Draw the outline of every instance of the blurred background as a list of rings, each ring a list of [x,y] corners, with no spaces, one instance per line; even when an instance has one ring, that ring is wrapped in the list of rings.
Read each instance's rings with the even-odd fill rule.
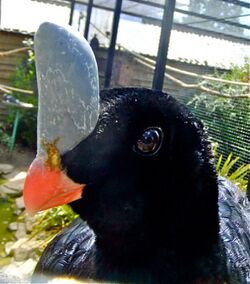
[[[0,264],[6,272],[15,269],[25,271],[23,277],[28,277],[46,243],[63,227],[70,223],[76,216],[67,206],[54,209],[32,218],[25,214],[22,199],[22,187],[28,165],[35,155],[36,145],[36,125],[37,93],[33,41],[34,33],[42,22],[49,21],[64,25],[70,24],[90,42],[98,62],[101,88],[131,86],[152,88],[166,91],[188,106],[194,114],[203,121],[213,145],[215,164],[218,173],[229,178],[244,190],[249,186],[250,150],[249,40],[250,32],[250,0],[150,0],[13,0],[0,0],[0,239]]]

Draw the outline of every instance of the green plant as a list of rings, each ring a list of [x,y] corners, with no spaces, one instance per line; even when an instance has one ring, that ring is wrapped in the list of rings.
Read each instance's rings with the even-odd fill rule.
[[[37,91],[36,78],[34,53],[32,49],[30,49],[26,58],[25,58],[17,65],[15,73],[12,79],[13,86],[17,88],[29,90],[33,90],[34,94],[30,95],[21,93],[16,91],[12,94],[15,98],[23,102],[32,104],[36,107],[33,109],[19,108],[20,118],[17,134],[17,140],[25,146],[35,148],[36,142],[36,134],[37,122],[36,124]],[[5,120],[6,128],[11,132],[17,109],[11,106],[8,109],[8,115]],[[29,41],[28,45],[32,46],[33,43]]]
[[[8,145],[10,141],[11,138],[6,129],[6,125],[4,123],[0,122],[0,144],[4,145]]]
[[[216,164],[216,170],[220,176],[226,177],[227,178],[238,186],[244,191],[246,191],[248,181],[247,178],[248,174],[250,174],[250,164],[243,164],[237,168],[235,169],[233,168],[240,158],[241,157],[235,157],[234,159],[232,152],[228,155],[228,156],[224,163],[223,160],[223,156],[221,155],[220,154]]]
[[[63,228],[67,226],[74,220],[79,216],[73,211],[69,205],[64,205],[58,207],[47,210],[39,213],[35,218],[32,231],[30,238],[38,239],[38,240],[42,238],[42,240],[40,250],[42,251],[46,246]]]
[[[6,182],[6,178],[5,180],[1,174],[0,175],[0,185],[4,184]]]
[[[205,82],[201,82],[211,89],[218,91],[222,94],[227,94],[233,97],[229,98],[213,96],[209,94],[201,92],[196,94],[191,98],[190,97],[187,103],[195,115],[202,120],[212,141],[219,141],[219,147],[218,151],[221,153],[228,153],[232,152],[241,157],[241,161],[249,164],[249,158],[250,146],[249,142],[250,138],[250,98],[238,99],[234,99],[233,96],[241,94],[245,94],[249,93],[249,87],[240,85],[209,81]],[[222,74],[215,72],[214,76],[227,80],[232,81],[249,82],[249,72],[250,68],[249,59],[246,58],[243,66],[232,65],[231,70]],[[239,161],[237,161],[237,166],[239,166]]]

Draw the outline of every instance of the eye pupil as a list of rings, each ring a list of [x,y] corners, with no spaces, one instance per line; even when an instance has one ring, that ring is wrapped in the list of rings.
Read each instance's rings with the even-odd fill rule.
[[[144,131],[141,136],[137,141],[136,148],[139,153],[147,155],[150,154],[155,154],[159,149],[161,145],[162,135],[162,130],[159,128],[149,128]]]
[[[158,133],[154,132],[152,132],[156,130],[151,130],[146,132],[143,134],[143,139],[144,143],[149,144],[153,142],[154,142],[155,139],[158,135]]]

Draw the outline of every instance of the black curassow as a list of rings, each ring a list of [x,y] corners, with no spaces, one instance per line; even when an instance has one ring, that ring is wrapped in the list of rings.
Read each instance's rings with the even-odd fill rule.
[[[250,208],[248,199],[237,187],[227,180],[216,175],[214,167],[210,144],[201,122],[193,116],[189,110],[168,94],[158,91],[141,88],[118,88],[101,91],[99,117],[93,131],[75,146],[63,153],[57,153],[56,142],[48,144],[44,143],[49,157],[46,162],[51,171],[56,168],[57,173],[63,172],[76,188],[82,185],[82,198],[71,203],[72,207],[81,216],[67,228],[62,231],[49,245],[44,252],[36,268],[32,282],[43,282],[57,276],[66,276],[87,281],[93,280],[102,282],[129,283],[208,283],[250,283]],[[29,187],[30,179],[35,179],[40,173],[33,174],[32,166],[25,187]],[[34,212],[29,203],[29,189],[24,189],[27,208]],[[43,188],[36,190],[37,199],[42,194]]]

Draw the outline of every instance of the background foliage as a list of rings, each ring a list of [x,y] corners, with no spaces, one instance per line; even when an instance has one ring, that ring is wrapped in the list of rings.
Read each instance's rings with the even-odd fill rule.
[[[191,98],[185,98],[186,102],[192,110],[203,122],[207,128],[212,141],[218,142],[216,158],[217,162],[216,169],[219,174],[230,179],[244,190],[245,190],[247,182],[247,175],[250,169],[249,159],[250,123],[250,99],[227,99],[213,96],[203,93],[197,93]],[[33,226],[33,230],[31,234],[31,238],[40,239],[44,240],[41,250],[46,246],[49,241],[63,228],[72,222],[78,216],[66,205],[42,212],[36,216]],[[37,92],[35,68],[34,54],[31,49],[26,58],[18,64],[13,80],[13,85],[18,88],[33,90],[35,94],[31,96],[18,93],[14,93],[15,97],[20,100],[37,106]],[[18,131],[18,141],[27,146],[31,147],[35,147],[36,143],[36,109],[34,110],[21,110],[21,118]],[[249,62],[247,59],[243,67],[232,66],[231,72],[222,74],[216,73],[215,75],[220,78],[236,81],[248,82],[249,78]],[[202,82],[211,88],[225,94],[235,95],[249,92],[246,87],[214,82]],[[9,108],[9,113],[5,122],[0,127],[0,136],[4,138],[4,141],[8,142],[8,130],[10,134],[16,111],[14,108]],[[239,144],[242,144],[241,151],[239,151]],[[235,143],[236,139],[240,143]],[[236,157],[230,153],[236,154]],[[247,144],[242,143],[246,141]]]
[[[34,53],[32,49],[28,51],[27,56],[20,62],[17,65],[15,73],[12,79],[12,85],[17,88],[29,90],[33,90],[34,94],[32,95],[22,94],[24,93],[13,92],[12,96],[23,102],[30,103],[37,107],[37,90],[36,79],[35,64]],[[36,129],[37,127],[36,122],[36,118],[37,108],[29,109],[19,108],[20,114],[20,119],[18,127],[17,137],[17,141],[21,143],[23,146],[27,146],[31,148],[35,148],[36,144]],[[7,139],[7,135],[11,135],[13,124],[17,110],[16,107],[10,106],[8,108],[8,114],[4,123],[2,126],[2,130],[5,134],[5,140]],[[29,41],[25,43],[32,47],[33,42]]]
[[[230,152],[233,152],[236,156],[240,156],[240,161],[247,164],[250,162],[250,112],[250,99],[239,99],[218,97],[200,92],[190,98],[186,98],[186,103],[195,115],[202,120],[212,141],[219,143],[218,152],[223,155],[224,162]],[[247,60],[246,58],[244,66],[240,67],[236,66],[232,66],[231,71],[220,75],[218,73],[214,74],[219,78],[234,81],[248,82],[250,66],[248,58]],[[249,88],[242,86],[209,81],[211,82],[202,82],[211,88],[218,91],[222,94],[236,95],[249,93]],[[239,161],[234,165],[239,167]]]

